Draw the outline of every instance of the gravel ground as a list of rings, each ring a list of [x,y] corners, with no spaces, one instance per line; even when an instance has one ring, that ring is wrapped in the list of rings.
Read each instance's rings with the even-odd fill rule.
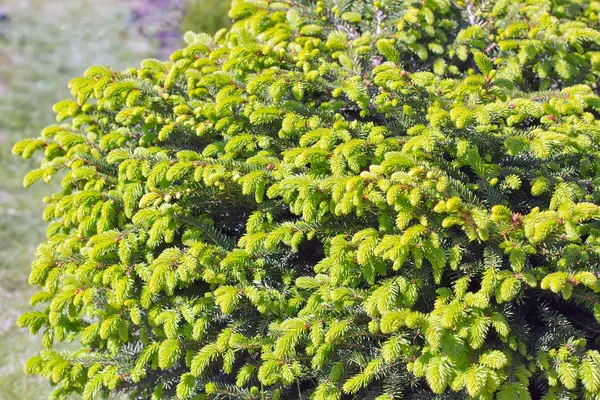
[[[181,35],[179,27],[180,23],[184,16],[185,10],[185,3],[181,0],[128,0],[132,18],[131,22],[137,29],[139,33],[149,40],[154,43],[157,54],[157,58],[164,59],[168,57],[172,51],[180,46],[181,42]]]

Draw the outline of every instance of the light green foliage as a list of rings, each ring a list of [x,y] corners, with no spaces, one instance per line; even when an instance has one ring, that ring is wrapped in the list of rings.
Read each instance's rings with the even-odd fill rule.
[[[139,68],[121,72],[94,66],[70,83],[73,98],[56,104],[58,125],[43,130],[41,138],[18,142],[13,152],[25,156],[44,150],[42,165],[27,176],[25,184],[60,176],[63,190],[47,199],[48,241],[39,247],[30,282],[41,287],[36,312],[24,314],[20,324],[42,332],[47,349],[29,361],[28,370],[59,384],[56,397],[79,391],[86,397],[121,389],[138,398],[324,399],[379,398],[529,399],[598,398],[600,391],[598,336],[600,208],[598,148],[600,132],[595,55],[598,50],[596,2],[493,2],[482,8],[472,3],[387,1],[286,1],[236,0],[229,11],[235,25],[214,35],[186,33],[187,47],[174,53],[169,61],[145,60]],[[53,343],[80,339],[82,352],[57,352]]]

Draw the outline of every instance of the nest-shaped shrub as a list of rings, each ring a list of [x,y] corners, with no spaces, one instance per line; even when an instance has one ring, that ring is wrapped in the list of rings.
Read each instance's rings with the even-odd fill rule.
[[[35,308],[21,317],[20,324],[42,334],[47,349],[27,363],[27,372],[44,375],[57,386],[52,398],[126,392],[138,399],[480,399],[600,399],[599,304],[600,104],[596,83],[600,73],[600,38],[597,1],[558,0],[473,2],[365,0],[290,1],[236,0],[232,8],[233,28],[211,35],[187,33],[187,47],[174,53],[170,61],[144,60],[139,68],[119,72],[97,65],[69,83],[74,97],[55,106],[59,125],[46,128],[40,138],[21,141],[13,150],[26,158],[43,150],[40,168],[29,172],[24,183],[62,178],[62,190],[47,198],[48,240],[38,248],[29,282],[42,288],[30,301]],[[75,342],[65,348],[54,343]]]

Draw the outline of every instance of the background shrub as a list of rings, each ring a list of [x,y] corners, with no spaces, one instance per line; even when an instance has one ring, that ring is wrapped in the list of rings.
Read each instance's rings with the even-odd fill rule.
[[[205,32],[210,34],[214,34],[220,29],[227,28],[232,24],[228,14],[230,2],[221,0],[188,0],[185,7],[186,11],[184,18],[181,24],[182,34],[188,31],[201,32]]]
[[[25,184],[61,177],[62,191],[47,198],[48,241],[39,247],[29,282],[42,288],[30,301],[35,308],[21,317],[20,324],[42,334],[47,349],[27,363],[27,372],[42,374],[57,385],[55,398],[82,392],[84,399],[120,390],[138,398],[351,399],[433,398],[518,399],[597,398],[600,394],[598,225],[599,127],[597,2],[555,1],[534,2],[498,1],[482,5],[437,1],[237,1],[232,4],[233,27],[214,35],[186,33],[187,47],[174,53],[170,61],[144,60],[140,68],[120,72],[96,65],[69,83],[73,96],[54,107],[60,125],[47,127],[38,138],[18,142],[13,151],[27,158],[43,150],[43,163],[25,177]],[[68,352],[53,349],[59,341],[76,341],[81,348]]]

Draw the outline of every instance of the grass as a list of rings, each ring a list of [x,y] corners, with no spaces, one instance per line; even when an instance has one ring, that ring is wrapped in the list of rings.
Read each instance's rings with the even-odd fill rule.
[[[0,21],[0,291],[0,400],[43,399],[52,388],[39,377],[26,376],[23,372],[24,361],[41,349],[39,337],[31,337],[28,332],[15,327],[19,315],[28,308],[28,298],[35,291],[26,283],[35,248],[44,238],[45,224],[41,218],[43,208],[42,197],[58,188],[58,181],[47,185],[38,183],[26,191],[22,185],[23,175],[37,164],[37,160],[23,161],[11,156],[10,150],[14,142],[24,137],[36,136],[43,127],[54,122],[52,104],[69,95],[66,85],[71,78],[81,74],[89,65],[102,64],[119,68],[136,64],[152,50],[147,40],[136,34],[134,27],[128,25],[126,2],[115,0],[2,0],[0,10],[9,16],[9,20]]]

